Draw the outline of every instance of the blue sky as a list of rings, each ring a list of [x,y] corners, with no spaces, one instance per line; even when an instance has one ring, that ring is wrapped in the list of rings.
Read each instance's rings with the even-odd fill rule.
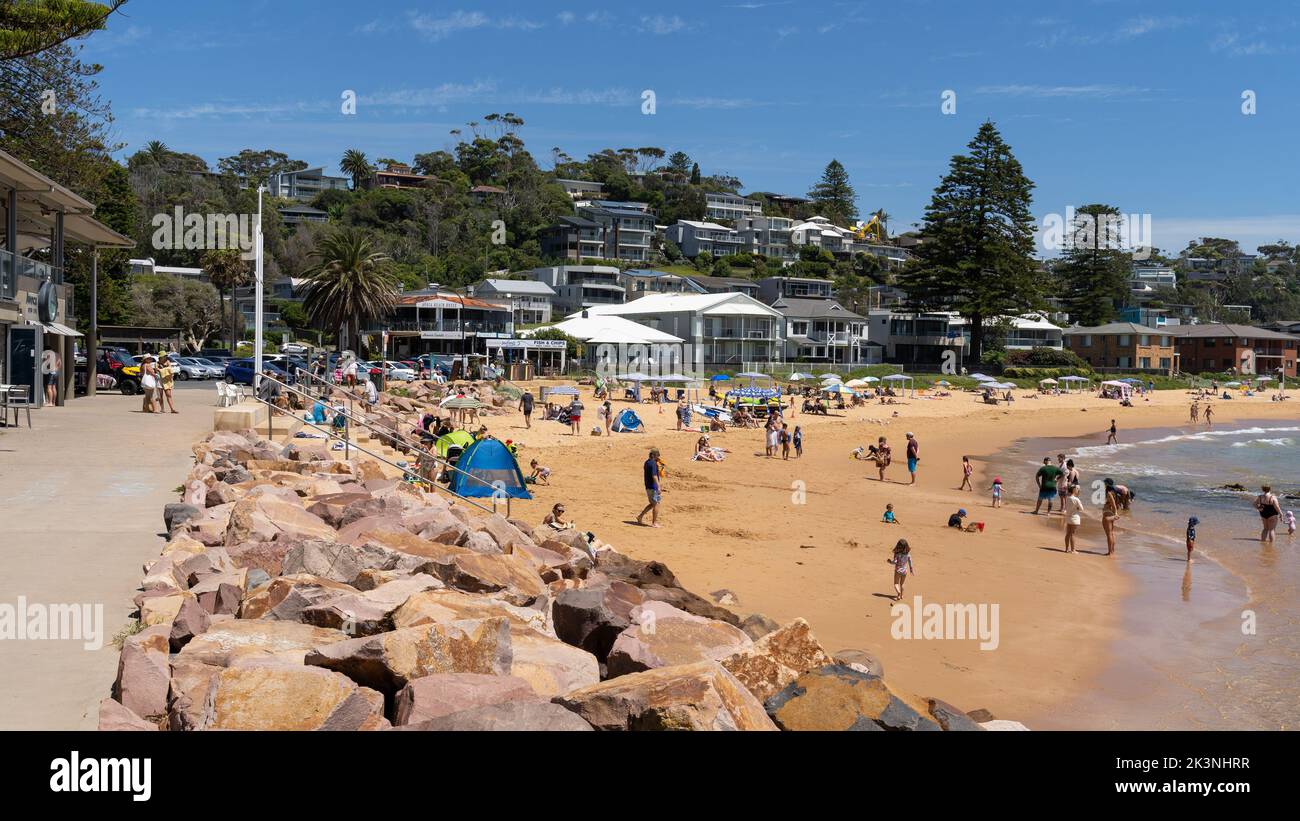
[[[579,158],[599,148],[653,145],[689,153],[707,173],[731,173],[749,189],[804,194],[832,157],[847,166],[863,212],[886,208],[896,232],[919,220],[935,184],[984,119],[994,119],[1035,183],[1034,212],[1042,216],[1096,200],[1151,216],[1156,246],[1175,252],[1199,234],[1231,236],[1248,248],[1280,238],[1300,241],[1294,146],[1300,135],[1300,60],[1296,3],[1146,2],[852,2],[728,0],[642,4],[570,2],[439,3],[270,0],[131,0],[109,28],[86,41],[85,56],[105,66],[100,85],[115,114],[117,136],[131,153],[152,138],[214,161],[245,148],[272,148],[334,169],[346,147],[400,159],[453,145],[449,130],[490,112],[514,111],[527,121],[521,136],[546,167],[554,145]],[[359,97],[355,116],[340,113],[341,94],[350,88]],[[656,92],[657,113],[642,114],[642,91]],[[956,114],[941,112],[942,94],[956,93]],[[1256,114],[1241,113],[1246,90],[1255,94]]]

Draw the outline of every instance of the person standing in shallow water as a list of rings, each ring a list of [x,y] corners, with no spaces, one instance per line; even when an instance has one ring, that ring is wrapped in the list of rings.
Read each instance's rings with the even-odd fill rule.
[[[1253,503],[1261,518],[1262,528],[1260,539],[1261,543],[1273,543],[1274,535],[1281,513],[1280,504],[1276,495],[1272,493],[1270,485],[1262,485],[1260,493]]]
[[[1113,479],[1108,478],[1104,480],[1105,490],[1105,499],[1103,508],[1102,523],[1107,542],[1107,556],[1113,555],[1116,551],[1116,540],[1115,525],[1121,505],[1120,498]]]

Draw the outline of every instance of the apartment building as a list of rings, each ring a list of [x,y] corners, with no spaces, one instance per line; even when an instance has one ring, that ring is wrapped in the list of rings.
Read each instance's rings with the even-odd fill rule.
[[[692,259],[706,252],[715,258],[749,251],[750,247],[745,241],[740,233],[730,228],[710,222],[680,220],[666,229],[665,237],[677,245],[685,256]]]
[[[537,268],[523,273],[531,279],[546,284],[553,291],[552,304],[553,313],[567,315],[588,308],[621,304],[626,300],[627,291],[618,268],[604,265],[565,265]]]
[[[1093,367],[1148,371],[1172,375],[1176,364],[1176,354],[1173,338],[1168,331],[1130,322],[1117,322],[1099,326],[1067,328],[1062,332],[1067,348]]]
[[[793,245],[791,236],[794,220],[784,217],[765,216],[761,214],[746,216],[736,220],[735,227],[743,243],[750,252],[787,263],[795,262],[798,257],[797,248]]]
[[[706,219],[736,221],[749,216],[762,215],[762,206],[759,201],[747,199],[738,195],[726,193],[705,193],[705,200],[706,208],[705,215]]]
[[[868,312],[868,339],[883,348],[886,362],[933,365],[942,363],[945,351],[953,350],[963,363],[970,354],[970,328],[968,320],[955,312],[939,311],[916,314],[899,309],[873,309]],[[1005,324],[1006,329],[998,339],[1008,350],[1024,350],[1040,347],[1063,349],[1062,329],[1042,316],[1030,315],[986,319],[984,329],[986,336],[993,333],[995,324]]]
[[[349,178],[324,174],[323,166],[295,171],[286,171],[273,174],[268,180],[268,192],[271,196],[306,201],[311,200],[323,191],[330,190],[338,190],[345,191],[349,189]]]
[[[688,278],[680,275],[651,269],[630,269],[623,272],[622,276],[626,291],[626,300],[630,301],[645,296],[658,293],[699,293],[704,292]]]
[[[604,185],[598,182],[582,180],[557,179],[557,182],[573,200],[593,200],[602,199],[604,195]]]
[[[1288,377],[1296,377],[1297,347],[1300,343],[1300,337],[1285,333],[1252,326],[1224,323],[1173,326],[1164,330],[1175,339],[1180,370],[1189,373],[1222,372],[1227,371],[1242,375],[1258,374],[1275,375],[1279,369]]]

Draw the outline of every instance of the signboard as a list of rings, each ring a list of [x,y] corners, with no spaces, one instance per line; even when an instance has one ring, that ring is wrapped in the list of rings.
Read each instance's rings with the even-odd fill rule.
[[[567,342],[563,340],[541,339],[537,340],[527,339],[485,339],[486,348],[518,349],[561,350],[566,348]]]
[[[460,331],[420,331],[420,338],[424,340],[461,339],[465,337]]]
[[[450,309],[459,309],[463,307],[459,301],[455,301],[438,298],[415,303],[415,307],[419,309],[435,309],[439,308]]]

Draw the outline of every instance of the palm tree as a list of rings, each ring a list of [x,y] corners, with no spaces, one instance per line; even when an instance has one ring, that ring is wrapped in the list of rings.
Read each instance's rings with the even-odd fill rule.
[[[376,251],[369,237],[357,227],[338,228],[321,238],[311,256],[314,261],[302,274],[307,280],[303,307],[312,321],[325,328],[338,328],[347,325],[349,344],[357,347],[362,323],[377,320],[388,314],[396,300],[397,279],[392,272],[392,260],[385,254]]]
[[[250,274],[247,261],[243,259],[237,249],[214,249],[206,252],[202,258],[201,265],[212,283],[219,290],[222,321],[222,327],[225,327],[225,293],[227,289],[233,290],[248,284]],[[230,347],[233,352],[235,345],[235,311],[232,299],[230,330]]]
[[[348,149],[344,154],[339,167],[342,172],[351,176],[354,190],[359,190],[362,180],[368,177],[372,172],[372,168],[363,152],[357,149]]]
[[[161,167],[165,166],[167,160],[171,152],[169,148],[162,142],[157,140],[152,140],[146,144],[144,150],[154,163]]]

